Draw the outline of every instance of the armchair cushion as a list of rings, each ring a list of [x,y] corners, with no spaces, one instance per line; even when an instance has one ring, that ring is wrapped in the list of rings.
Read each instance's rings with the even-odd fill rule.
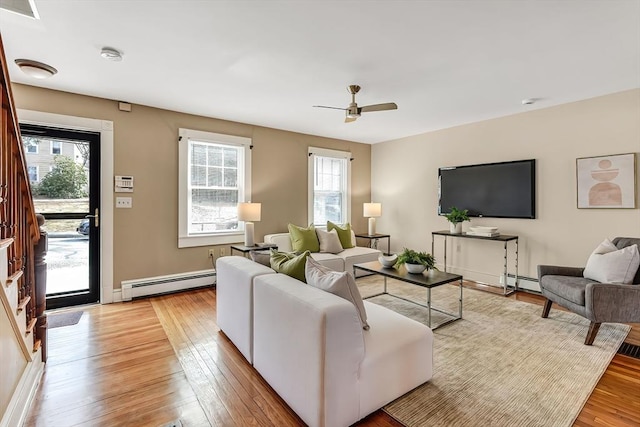
[[[584,272],[584,277],[593,280],[604,283],[613,283],[628,284],[632,283],[640,264],[640,255],[638,251],[638,246],[635,244],[619,249],[608,239],[605,239],[592,253],[587,262]]]
[[[540,284],[544,291],[555,295],[574,304],[581,306],[585,306],[585,290],[587,285],[591,283],[595,283],[593,280],[582,277],[555,275],[546,275],[540,280]]]

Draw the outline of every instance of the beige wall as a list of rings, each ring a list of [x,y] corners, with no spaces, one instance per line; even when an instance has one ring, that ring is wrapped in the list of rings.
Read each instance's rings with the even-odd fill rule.
[[[355,159],[352,163],[352,222],[356,230],[366,230],[366,220],[362,216],[362,204],[370,199],[370,145],[319,137],[180,113],[137,105],[133,105],[133,112],[120,112],[116,101],[90,97],[16,84],[13,88],[17,108],[74,116],[114,121],[114,174],[134,176],[133,209],[114,209],[114,288],[120,288],[120,281],[206,269],[211,267],[208,257],[208,247],[177,249],[178,197],[178,127],[250,137],[254,146],[252,153],[252,201],[262,202],[262,220],[255,224],[256,240],[261,241],[264,234],[286,231],[288,222],[303,225],[307,223],[307,147],[312,146],[351,151]]]
[[[583,266],[589,254],[605,237],[626,236],[640,237],[640,209],[576,209],[575,158],[614,154],[640,152],[640,90],[632,90],[606,96],[457,127],[378,144],[372,146],[372,199],[383,203],[383,216],[378,219],[378,231],[392,234],[392,250],[401,250],[403,246],[431,251],[431,231],[449,229],[446,220],[437,215],[438,167],[536,158],[537,162],[537,220],[473,218],[464,224],[465,230],[470,224],[498,226],[503,234],[516,234],[520,236],[520,275],[537,277],[536,266],[543,263]],[[452,265],[467,278],[497,284],[502,267],[502,243],[456,239],[449,247],[447,264]],[[443,260],[442,238],[436,238],[435,257],[440,264]],[[636,187],[640,189],[640,173],[636,172]]]

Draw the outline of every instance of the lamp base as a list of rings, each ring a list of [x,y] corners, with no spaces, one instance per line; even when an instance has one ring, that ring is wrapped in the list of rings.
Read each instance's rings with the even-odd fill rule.
[[[368,220],[368,235],[375,235],[376,233],[376,218],[372,217],[371,216]]]
[[[245,240],[244,245],[248,247],[252,247],[255,246],[254,237],[254,224],[251,222],[245,222]]]

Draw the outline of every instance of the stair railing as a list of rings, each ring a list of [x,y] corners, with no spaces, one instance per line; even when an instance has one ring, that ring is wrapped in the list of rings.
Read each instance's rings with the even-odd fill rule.
[[[43,255],[36,256],[36,247],[40,239],[40,230],[33,203],[25,154],[21,138],[2,39],[0,34],[0,60],[1,64],[0,87],[0,96],[2,104],[2,113],[0,119],[0,241],[12,238],[13,242],[8,249],[8,275],[11,280],[16,280],[18,284],[18,309],[26,312],[27,332],[36,334],[32,351],[36,351],[41,344],[43,348],[43,360],[46,360],[46,317],[45,313],[46,273],[42,284],[36,281],[35,266],[36,257],[40,263]],[[38,245],[40,252],[47,249]]]

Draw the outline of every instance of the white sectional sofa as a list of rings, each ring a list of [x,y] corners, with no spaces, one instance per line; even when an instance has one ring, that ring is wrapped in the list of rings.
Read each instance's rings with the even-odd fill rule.
[[[428,327],[383,307],[364,301],[370,330],[364,330],[355,306],[349,301],[269,269],[248,259],[236,256],[219,258],[217,262],[217,323],[255,368],[307,425],[321,427],[348,426],[430,379],[432,375],[432,360],[433,334]],[[252,325],[247,329],[247,318],[252,319]],[[249,358],[245,353],[249,341]]]
[[[377,260],[381,252],[380,250],[364,247],[355,246],[356,240],[353,230],[351,233],[354,247],[346,249],[337,254],[315,252],[310,255],[321,264],[336,271],[346,271],[354,274],[353,265],[357,263],[363,263]],[[289,233],[277,233],[275,234],[269,234],[264,236],[265,243],[277,244],[279,251],[288,252],[292,251],[291,237]],[[366,272],[359,271],[357,276],[366,275]]]

